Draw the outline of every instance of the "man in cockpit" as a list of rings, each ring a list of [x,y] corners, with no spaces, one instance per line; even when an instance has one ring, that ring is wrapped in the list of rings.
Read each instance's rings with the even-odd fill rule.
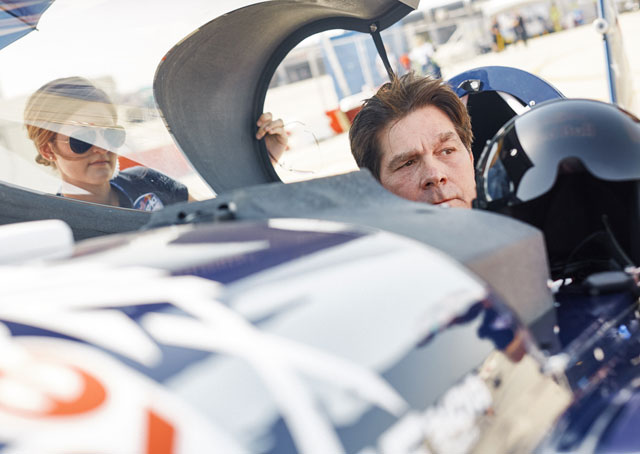
[[[419,76],[409,73],[382,86],[374,96],[366,100],[363,107],[354,120],[349,134],[352,153],[359,167],[368,168],[384,187],[397,195],[411,200],[440,205],[469,208],[476,197],[474,162],[471,147],[473,137],[470,119],[465,106],[448,84],[440,79]]]

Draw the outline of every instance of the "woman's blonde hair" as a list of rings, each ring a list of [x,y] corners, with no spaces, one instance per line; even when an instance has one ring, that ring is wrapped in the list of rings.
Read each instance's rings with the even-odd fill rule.
[[[37,163],[55,168],[55,164],[47,160],[41,155],[40,150],[55,138],[57,129],[87,102],[102,103],[108,108],[113,120],[117,122],[117,111],[110,98],[105,92],[94,85],[87,79],[79,77],[68,77],[54,80],[44,85],[31,95],[26,105],[24,113],[24,122],[28,136],[34,143],[38,151],[35,159]],[[97,119],[96,123],[99,124],[105,120]]]

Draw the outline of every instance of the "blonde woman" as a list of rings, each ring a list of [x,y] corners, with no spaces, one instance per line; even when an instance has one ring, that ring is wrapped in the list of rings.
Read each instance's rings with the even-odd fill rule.
[[[78,77],[70,77],[54,80],[44,85],[29,98],[24,113],[24,120],[28,136],[34,143],[38,152],[36,160],[39,164],[55,168],[61,177],[62,185],[58,195],[90,202],[149,211],[154,211],[170,204],[191,200],[186,186],[155,170],[140,165],[117,172],[117,151],[125,143],[126,131],[118,123],[117,111],[109,96],[86,79]],[[267,148],[279,155],[286,146],[287,139],[281,120],[273,120],[268,113],[260,117],[258,138],[265,137]]]

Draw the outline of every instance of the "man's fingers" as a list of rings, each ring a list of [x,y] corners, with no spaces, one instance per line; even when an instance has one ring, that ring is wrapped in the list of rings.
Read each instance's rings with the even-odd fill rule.
[[[284,123],[282,119],[278,119],[274,121],[270,121],[271,115],[270,113],[266,113],[261,116],[261,120],[262,118],[268,115],[270,120],[260,125],[259,123],[259,128],[256,134],[256,138],[259,140],[263,138],[266,134],[273,135],[285,135],[284,127]]]
[[[279,127],[275,127],[270,129],[268,132],[269,135],[274,136],[277,140],[282,141],[287,138],[286,137],[286,133],[283,125]]]
[[[259,118],[257,122],[257,126],[261,127],[264,126],[269,123],[272,119],[272,114],[269,112],[264,112]]]

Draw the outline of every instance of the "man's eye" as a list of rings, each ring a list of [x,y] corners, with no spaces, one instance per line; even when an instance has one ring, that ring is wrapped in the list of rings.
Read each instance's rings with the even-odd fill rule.
[[[445,155],[449,155],[452,154],[455,150],[452,148],[446,148],[442,150],[441,149],[441,154]]]
[[[408,167],[414,164],[416,162],[413,160],[409,160],[405,162],[401,167]]]

